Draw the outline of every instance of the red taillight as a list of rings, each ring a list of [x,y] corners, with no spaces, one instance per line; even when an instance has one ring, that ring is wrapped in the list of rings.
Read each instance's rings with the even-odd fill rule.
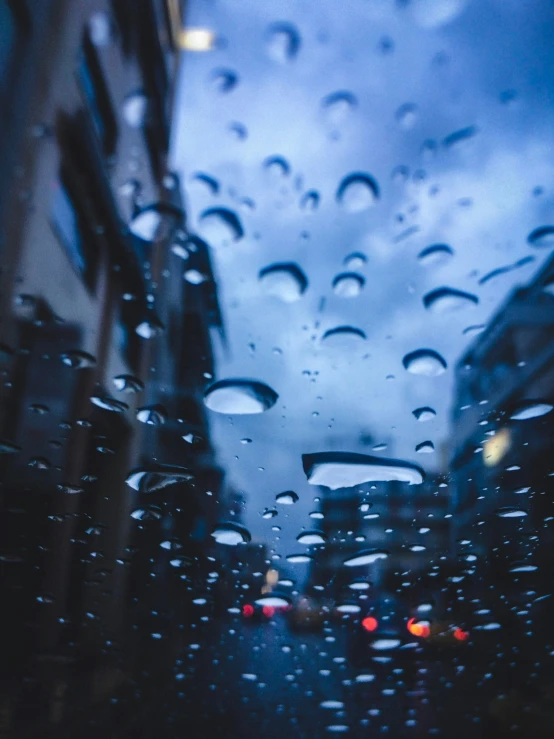
[[[376,630],[378,626],[378,621],[373,617],[369,616],[365,618],[361,622],[363,627],[366,631],[371,632]]]
[[[414,618],[410,618],[407,623],[407,628],[409,632],[413,635],[417,637],[425,638],[430,635],[430,627],[428,622],[419,622]]]
[[[457,627],[453,633],[453,634],[455,638],[456,639],[460,641],[465,641],[469,639],[469,633]]]
[[[263,610],[262,608],[264,615],[268,618],[272,618],[275,613],[275,607],[269,606],[265,605],[267,606],[263,606]]]
[[[254,613],[254,608],[253,606],[249,604],[245,604],[242,609],[243,616],[247,618],[251,617]]]

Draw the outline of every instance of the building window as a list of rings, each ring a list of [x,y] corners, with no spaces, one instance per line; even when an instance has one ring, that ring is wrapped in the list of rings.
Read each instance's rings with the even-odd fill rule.
[[[86,32],[83,39],[79,69],[79,77],[82,91],[86,100],[89,113],[95,130],[104,152],[108,156],[114,153],[117,136],[117,124],[108,90],[100,63],[98,59],[96,50]]]

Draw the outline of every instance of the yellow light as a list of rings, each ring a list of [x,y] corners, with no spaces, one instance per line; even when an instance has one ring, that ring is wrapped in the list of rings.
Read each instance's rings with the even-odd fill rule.
[[[200,28],[188,28],[181,31],[179,39],[179,45],[181,49],[198,52],[203,52],[213,50],[215,43],[215,34],[208,29]]]
[[[485,442],[483,449],[483,458],[484,464],[488,467],[497,466],[504,457],[510,448],[511,442],[511,437],[509,429],[506,427],[500,430],[492,437]]]
[[[265,578],[268,585],[273,586],[277,584],[279,578],[279,574],[277,570],[275,569],[269,569],[266,574],[266,578]]]

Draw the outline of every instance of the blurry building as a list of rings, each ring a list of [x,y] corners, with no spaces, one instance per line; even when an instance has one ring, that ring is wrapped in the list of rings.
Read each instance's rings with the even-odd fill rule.
[[[88,683],[86,699],[93,703],[111,692],[126,672],[144,618],[131,605],[141,602],[148,609],[166,591],[166,601],[183,564],[208,543],[215,518],[221,475],[214,462],[201,390],[213,372],[212,335],[222,327],[207,245],[187,233],[178,178],[168,170],[167,158],[181,19],[178,0],[43,0],[0,0],[0,369],[1,373],[0,434],[1,566],[9,612],[9,658],[3,661],[3,690],[17,735],[24,734],[29,705],[51,706],[40,713],[54,723],[62,721],[67,706],[82,701],[82,682]],[[190,478],[160,486],[150,497],[125,482],[130,471],[150,465],[177,465],[190,469]],[[183,612],[168,606],[164,614],[164,638],[183,621]],[[130,513],[154,505],[164,515],[147,521]]]

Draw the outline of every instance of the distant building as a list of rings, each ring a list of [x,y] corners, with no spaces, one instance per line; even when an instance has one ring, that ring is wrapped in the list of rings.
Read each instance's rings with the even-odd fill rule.
[[[207,245],[188,235],[178,178],[168,170],[167,159],[181,20],[179,0],[0,0],[0,369],[2,381],[0,412],[0,497],[2,505],[0,564],[10,608],[8,630],[12,659],[2,662],[3,678],[9,678],[9,711],[22,736],[33,713],[55,723],[63,721],[67,706],[96,701],[113,691],[129,666],[137,635],[147,621],[130,604],[150,609],[165,588],[167,598],[186,563],[207,542],[216,514],[222,472],[215,465],[201,391],[214,372],[212,337],[222,326]],[[180,465],[191,469],[190,481],[164,487],[149,498],[125,483],[130,471],[154,464]],[[160,520],[138,521],[129,514],[154,504],[165,514]],[[184,615],[166,609],[164,639],[176,630]],[[21,694],[21,679],[33,675],[33,694]],[[80,680],[69,680],[66,666],[84,663],[88,669],[71,668]],[[45,680],[36,680],[40,663]]]

